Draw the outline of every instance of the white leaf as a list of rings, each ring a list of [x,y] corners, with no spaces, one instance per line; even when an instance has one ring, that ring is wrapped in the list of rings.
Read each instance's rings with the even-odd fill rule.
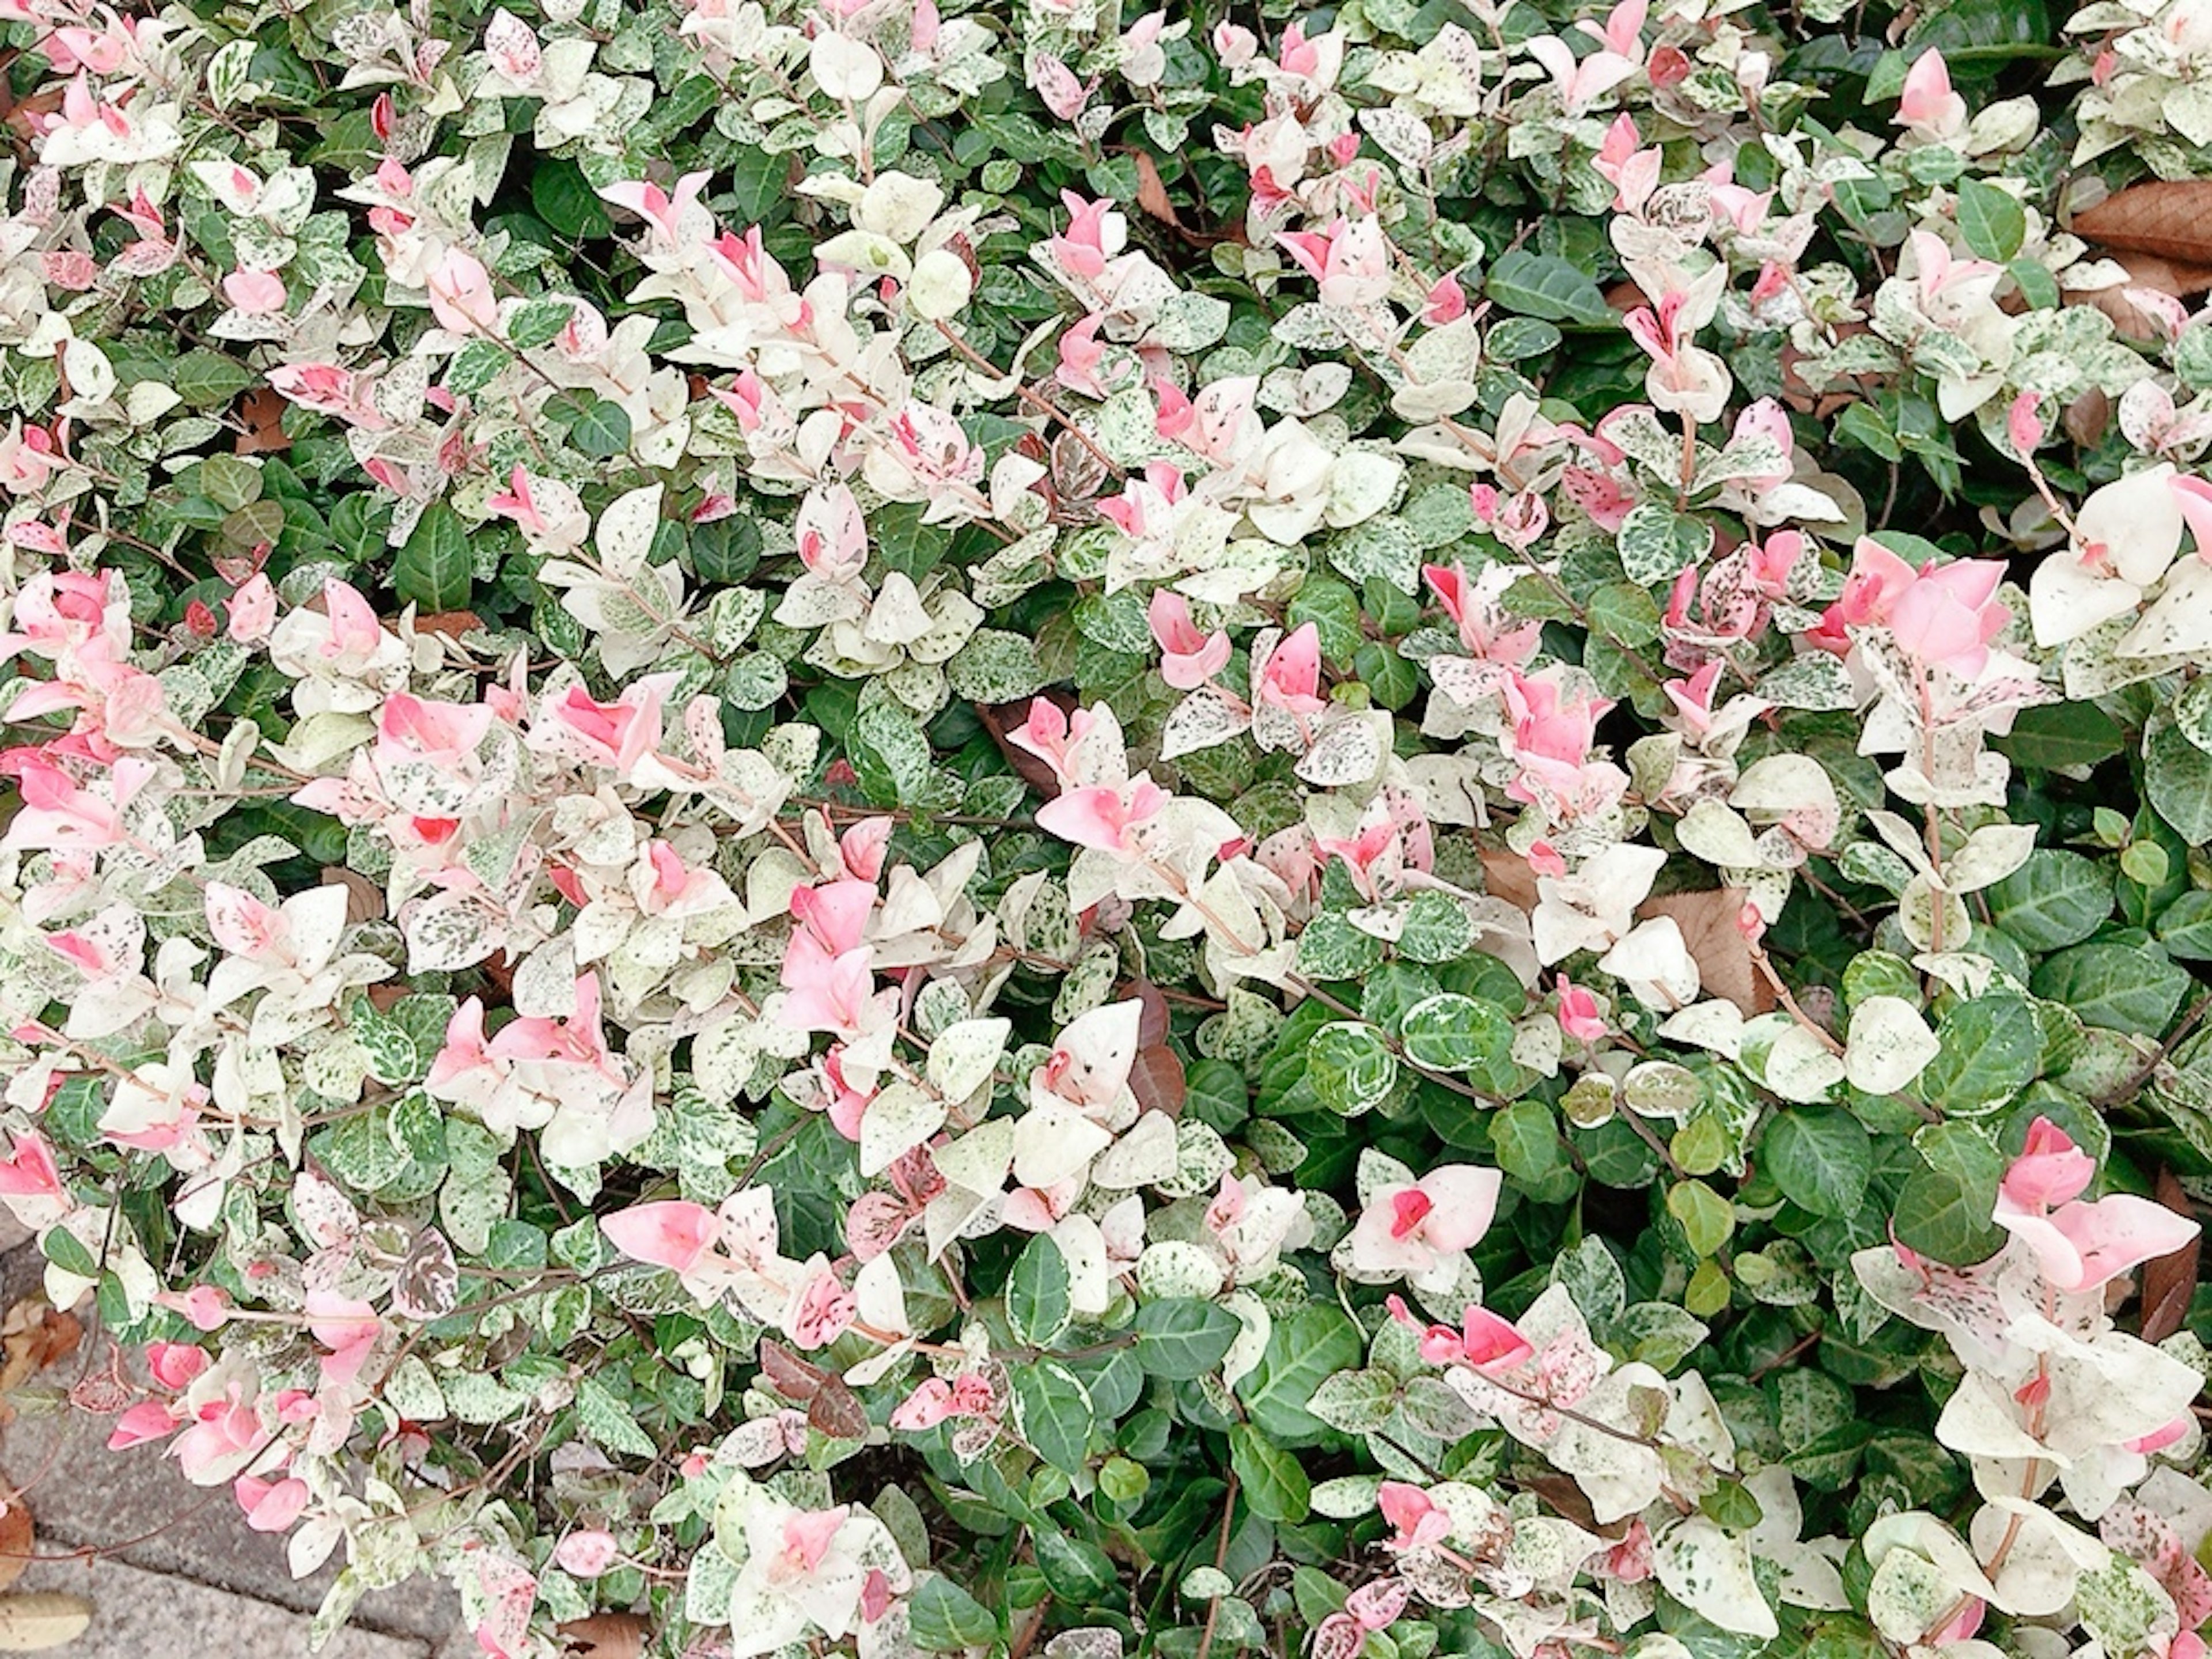
[[[1178,1139],[1175,1123],[1162,1112],[1147,1110],[1111,1147],[1099,1156],[1091,1170],[1091,1178],[1098,1187],[1126,1191],[1172,1179],[1178,1170]]]
[[[1073,1108],[1051,1102],[1035,1106],[1013,1123],[1013,1168],[1016,1180],[1024,1187],[1048,1188],[1084,1172],[1091,1162],[1113,1143],[1113,1135]]]
[[[861,1120],[859,1167],[864,1177],[879,1174],[906,1152],[922,1144],[945,1122],[945,1102],[907,1082],[897,1079],[888,1085],[867,1105]]]
[[[642,568],[650,552],[658,526],[663,486],[657,483],[625,494],[609,505],[601,514],[594,541],[605,568],[611,574],[627,580]]]
[[[1654,1553],[1654,1571],[1670,1595],[1711,1623],[1729,1632],[1771,1641],[1780,1633],[1775,1615],[1757,1589],[1748,1546],[1699,1515],[1673,1528]]]
[[[1852,1086],[1874,1096],[1897,1093],[1916,1079],[1939,1051],[1939,1042],[1912,1004],[1899,997],[1879,995],[1869,998],[1853,1009],[1844,1061],[1846,1073]]]
[[[1012,1024],[1003,1018],[963,1020],[947,1028],[932,1040],[927,1064],[927,1077],[947,1100],[956,1103],[965,1101],[988,1083],[1005,1051]]]
[[[1943,884],[1953,894],[1971,892],[1992,884],[2021,868],[2034,848],[2038,831],[2033,824],[1988,824],[1972,832],[1966,844],[1944,865]]]
[[[1217,745],[1243,733],[1250,725],[1250,714],[1217,688],[1201,687],[1183,700],[1169,716],[1162,732],[1162,759],[1170,759]]]
[[[1708,864],[1730,868],[1755,868],[1763,862],[1751,827],[1742,816],[1718,799],[1709,798],[1698,801],[1681,819],[1676,833],[1683,848]]]
[[[1351,715],[1331,721],[1295,769],[1297,777],[1319,787],[1335,787],[1364,783],[1376,776],[1387,752],[1387,740],[1373,719],[1364,715]],[[1382,715],[1382,725],[1387,729],[1389,716]]]
[[[1793,1024],[1778,1036],[1768,1054],[1765,1068],[1766,1085],[1784,1099],[1808,1104],[1826,1100],[1836,1085],[1846,1076],[1845,1062],[1818,1041],[1809,1031]]]
[[[2114,651],[2116,655],[2132,659],[2180,654],[2200,655],[2212,649],[2212,566],[2194,556],[2177,565],[2166,577],[2155,600]]]

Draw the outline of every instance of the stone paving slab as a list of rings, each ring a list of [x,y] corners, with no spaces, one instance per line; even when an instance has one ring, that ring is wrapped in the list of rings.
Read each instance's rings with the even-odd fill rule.
[[[297,1611],[112,1559],[83,1564],[41,1561],[33,1565],[16,1589],[67,1591],[94,1603],[92,1623],[82,1636],[54,1650],[63,1659],[159,1659],[162,1656],[208,1656],[210,1659],[308,1659],[307,1618]],[[325,1647],[316,1659],[427,1659],[429,1645],[421,1639],[349,1627]]]
[[[104,1622],[59,1652],[82,1659],[151,1659],[171,1652],[224,1659],[285,1659],[305,1653],[308,1622],[337,1569],[334,1563],[304,1581],[291,1577],[283,1539],[248,1528],[227,1486],[204,1489],[191,1485],[158,1443],[111,1453],[106,1447],[107,1420],[71,1411],[46,1417],[21,1416],[0,1431],[0,1480],[24,1491],[45,1555],[74,1549],[100,1552],[95,1562],[40,1564],[29,1588],[74,1589],[102,1602],[100,1621],[117,1619],[114,1644],[102,1646]],[[326,1659],[422,1659],[459,1626],[458,1600],[444,1584],[428,1579],[364,1596],[349,1628],[349,1642],[326,1650]],[[10,1300],[36,1287],[40,1273],[34,1249],[0,1255],[0,1286]],[[234,1606],[239,1623],[236,1642],[179,1643],[188,1630],[217,1637],[229,1629],[225,1606]],[[65,1381],[83,1361],[82,1351],[45,1380]],[[104,1596],[96,1587],[108,1574],[129,1589]],[[131,1611],[110,1615],[110,1601]]]
[[[0,1434],[0,1471],[24,1491],[45,1552],[64,1547],[99,1550],[135,1570],[245,1599],[294,1620],[301,1634],[335,1572],[334,1564],[304,1581],[292,1578],[281,1539],[248,1529],[227,1486],[201,1489],[188,1483],[156,1443],[111,1453],[105,1447],[105,1421],[73,1413],[50,1419],[21,1418]],[[426,1582],[363,1597],[352,1622],[360,1628],[407,1638],[418,1654],[442,1638],[457,1622],[458,1604],[444,1585]]]

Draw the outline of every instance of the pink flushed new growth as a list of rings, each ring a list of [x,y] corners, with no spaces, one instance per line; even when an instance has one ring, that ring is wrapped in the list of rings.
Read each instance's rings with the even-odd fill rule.
[[[1962,134],[1968,122],[1965,100],[1954,91],[1942,52],[1931,48],[1921,53],[1915,60],[1903,83],[1898,120],[1917,137],[1935,143],[1947,142]]]
[[[1596,724],[1613,706],[1610,700],[1581,697],[1570,700],[1560,679],[1548,672],[1532,677],[1511,672],[1501,688],[1512,726],[1507,750],[1522,771],[1505,790],[1516,800],[1531,802],[1547,797],[1571,810],[1617,797],[1627,780],[1611,763],[1592,759]]]
[[[1321,649],[1317,626],[1310,621],[1285,636],[1267,655],[1255,687],[1255,697],[1260,702],[1297,717],[1319,713],[1328,706],[1320,693]]]
[[[1166,792],[1141,775],[1121,787],[1097,786],[1066,791],[1039,809],[1036,817],[1040,827],[1075,845],[1115,854],[1133,855],[1140,850],[1136,836],[1161,812],[1170,799]]]
[[[1452,1531],[1449,1513],[1435,1503],[1423,1488],[1407,1482],[1384,1480],[1377,1490],[1377,1504],[1385,1521],[1395,1530],[1394,1535],[1384,1543],[1394,1553],[1425,1548],[1443,1541]]]
[[[1823,616],[1823,630],[1838,636],[1849,627],[1887,627],[1905,654],[1927,667],[1942,667],[1967,680],[1978,676],[1988,661],[1988,646],[2010,622],[2011,611],[1993,596],[2006,571],[1999,561],[1958,560],[1941,564],[1932,560],[1917,568],[1873,540],[1863,538],[1856,546],[1852,568],[1839,598]]]
[[[1384,1186],[1367,1203],[1350,1237],[1349,1253],[1355,1270],[1376,1277],[1404,1275],[1419,1280],[1441,1267],[1456,1267],[1450,1259],[1478,1243],[1490,1229],[1504,1181],[1498,1170],[1473,1165],[1445,1165],[1432,1170],[1413,1184]]]
[[[1073,191],[1062,191],[1061,199],[1070,216],[1069,229],[1049,239],[1048,246],[1062,268],[1071,275],[1093,283],[1105,273],[1109,259],[1120,252],[1127,237],[1126,221],[1109,198],[1089,202]]]
[[[2087,1203],[2077,1198],[2094,1176],[2094,1166],[2058,1126],[2040,1116],[2033,1123],[2025,1151],[2011,1164],[2002,1181],[1992,1218],[2032,1251],[2048,1282],[2070,1295],[2093,1291],[2142,1263],[2180,1250],[2198,1235],[2197,1222],[2151,1200],[2123,1193]]]
[[[1201,632],[1193,621],[1188,599],[1170,589],[1156,590],[1148,607],[1147,618],[1151,634],[1162,650],[1161,678],[1173,689],[1188,691],[1209,682],[1228,664],[1233,647],[1226,631]]]
[[[1525,668],[1540,646],[1541,623],[1516,621],[1500,604],[1503,592],[1515,576],[1505,566],[1492,566],[1473,580],[1457,566],[1427,565],[1423,568],[1423,577],[1457,628],[1463,647],[1475,659],[1516,669]]]
[[[1389,292],[1389,246],[1378,220],[1366,216],[1354,222],[1340,216],[1322,232],[1278,232],[1277,241],[1319,285],[1319,297],[1324,305],[1353,308],[1376,304]]]
[[[1392,1317],[1419,1332],[1422,1358],[1433,1364],[1464,1364],[1482,1373],[1510,1371],[1534,1356],[1534,1348],[1513,1323],[1475,1304],[1466,1304],[1460,1331],[1438,1324],[1424,1324],[1411,1313],[1401,1298],[1393,1294],[1385,1302]]]

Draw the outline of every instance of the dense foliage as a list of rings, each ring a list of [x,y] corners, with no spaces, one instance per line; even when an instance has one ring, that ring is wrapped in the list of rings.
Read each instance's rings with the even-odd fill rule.
[[[489,1655],[550,1656],[588,1614],[636,1614],[656,1654],[1285,1655],[2200,1656],[2211,1604],[2192,1182],[2212,1176],[2212,323],[2067,228],[2111,191],[2212,160],[2212,9],[2198,0],[1875,4],[1389,0],[1117,14],[1091,0],[231,0],[126,14],[82,0],[6,0],[7,216],[0,223],[7,821],[0,855],[7,1203],[38,1232],[56,1303],[89,1297],[131,1356],[70,1392],[289,1539],[299,1571],[341,1559],[325,1631],[368,1588],[443,1573]]]

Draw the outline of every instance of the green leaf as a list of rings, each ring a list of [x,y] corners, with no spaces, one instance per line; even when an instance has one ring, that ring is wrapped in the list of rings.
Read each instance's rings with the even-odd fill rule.
[[[738,146],[727,181],[734,199],[732,210],[738,223],[751,225],[767,219],[787,197],[794,158],[788,153],[771,153],[752,145]]]
[[[1701,562],[1712,546],[1714,532],[1710,524],[1696,515],[1679,513],[1662,502],[1646,502],[1632,510],[1622,521],[1617,538],[1618,552],[1630,581],[1645,587],[1674,580],[1685,568]]]
[[[66,1229],[57,1226],[49,1230],[40,1245],[47,1260],[65,1272],[82,1279],[91,1279],[99,1277],[99,1265],[82,1240]]]
[[[531,301],[517,307],[507,326],[507,343],[519,350],[529,350],[547,344],[564,330],[575,313],[573,305],[556,300]]]
[[[1356,927],[1340,913],[1325,910],[1315,915],[1297,938],[1297,970],[1308,979],[1321,981],[1355,979],[1370,972],[1382,962],[1385,946],[1372,935]]]
[[[578,1381],[575,1400],[579,1425],[586,1437],[609,1451],[647,1459],[656,1455],[657,1447],[653,1437],[639,1424],[632,1409],[598,1381],[587,1376]]]
[[[1474,940],[1474,927],[1462,904],[1444,893],[1426,890],[1416,893],[1407,905],[1405,924],[1396,945],[1401,957],[1425,963],[1437,963],[1452,960],[1468,951]]]
[[[1618,321],[1595,280],[1578,265],[1565,258],[1513,248],[1500,256],[1491,266],[1484,285],[1486,295],[1504,310],[1548,321],[1605,328],[1615,326]]]
[[[1896,435],[1875,404],[1854,402],[1845,407],[1834,422],[1837,437],[1869,451],[1886,461],[1900,461],[1904,453]]]
[[[1667,1192],[1667,1208],[1681,1227],[1691,1249],[1699,1257],[1713,1256],[1726,1243],[1735,1229],[1734,1210],[1729,1202],[1701,1180],[1680,1181]]]
[[[939,1573],[923,1577],[906,1601],[910,1632],[916,1645],[928,1651],[953,1651],[986,1645],[999,1639],[1000,1628],[997,1617],[952,1579]]]
[[[532,204],[538,217],[559,235],[571,240],[605,238],[613,234],[613,223],[605,207],[574,161],[540,156],[529,170]]]
[[[1316,1302],[1275,1318],[1267,1346],[1257,1366],[1237,1381],[1237,1394],[1245,1401],[1249,1422],[1278,1444],[1293,1447],[1315,1443],[1332,1432],[1306,1406],[1323,1377],[1360,1364],[1364,1347],[1358,1331],[1346,1315],[1334,1305]]]
[[[1016,1419],[1021,1436],[1049,1465],[1072,1474],[1084,1468],[1094,1425],[1094,1410],[1089,1393],[1072,1371],[1056,1362],[1048,1361],[1016,1369],[1012,1377]]]
[[[1066,1331],[1071,1317],[1070,1277],[1064,1255],[1049,1236],[1040,1234],[1033,1237],[1017,1259],[1007,1282],[1006,1297],[1008,1322],[1018,1341],[1036,1347],[1048,1346]]]
[[[178,358],[168,377],[169,385],[190,408],[207,410],[228,404],[241,392],[257,383],[258,377],[243,365],[219,352],[203,348],[190,351]]]
[[[2114,890],[2110,872],[2099,861],[2074,851],[2037,849],[2019,869],[1984,890],[1994,923],[2027,951],[2039,953],[2058,950],[2086,940],[2112,915]]]
[[[2046,311],[2057,309],[2062,301],[2062,292],[2056,279],[2040,261],[2033,258],[2014,258],[2006,268],[2030,309]]]
[[[2169,725],[2152,734],[2145,746],[2145,784],[2151,803],[2161,818],[2189,845],[2195,847],[2212,842],[2212,754],[2197,746],[2179,727]]]
[[[1902,1246],[1957,1267],[1990,1259],[2004,1243],[2004,1230],[1989,1218],[1997,1202],[1997,1183],[2004,1174],[2004,1157],[1986,1132],[1972,1124],[1933,1124],[1912,1138],[1923,1164],[1906,1178],[1892,1224]]]
[[[456,512],[442,500],[428,505],[394,558],[392,583],[399,599],[428,613],[466,609],[472,588],[472,562],[466,532]]]
[[[1513,1035],[1510,1021],[1494,1004],[1448,991],[1423,1000],[1406,1012],[1400,1034],[1407,1054],[1414,1063],[1431,1070],[1458,1073],[1492,1066],[1507,1057]]]
[[[1324,1026],[1312,1036],[1306,1054],[1308,1080],[1316,1097],[1331,1110],[1348,1117],[1368,1111],[1388,1098],[1397,1081],[1398,1062],[1380,1033],[1363,1022],[1339,1021]]]
[[[577,416],[568,433],[569,441],[586,456],[599,459],[611,459],[628,451],[631,437],[631,425],[629,415],[620,405],[605,398],[596,399]]]
[[[1763,1511],[1756,1498],[1741,1483],[1731,1480],[1723,1480],[1699,1499],[1699,1511],[1729,1532],[1741,1534],[1756,1528],[1763,1518]]]
[[[2189,974],[2156,949],[2111,941],[2081,945],[2048,958],[2035,969],[2031,983],[2036,995],[2064,1006],[2090,1024],[2135,1034],[2157,1036],[2169,1025],[2191,981]]]
[[[2043,1035],[2032,1007],[2019,996],[1998,994],[1954,1005],[1937,1026],[1938,1053],[1921,1074],[1920,1087],[1925,1100],[1949,1115],[1977,1115],[2003,1103],[2035,1079],[2040,1066]]]
[[[1990,1220],[1993,1197],[1935,1170],[1923,1168],[1909,1176],[1899,1195],[1893,1224],[1897,1239],[1909,1249],[1952,1266],[1968,1266],[1985,1260],[2002,1246],[2007,1235]]]
[[[2093,765],[2122,752],[2126,746],[2126,730],[2095,703],[2077,702],[2041,705],[2019,711],[2009,734],[1994,740],[1994,745],[2021,766],[2043,769]]]
[[[1982,180],[1969,179],[1960,181],[1957,197],[1957,221],[1968,249],[1982,258],[2006,263],[2018,254],[2025,238],[2027,225],[2025,210],[2020,200],[2009,192]]]
[[[1217,1370],[1243,1328],[1236,1316],[1218,1304],[1194,1298],[1169,1298],[1148,1303],[1139,1309],[1132,1325],[1136,1334],[1135,1357],[1146,1374],[1170,1381],[1191,1381]]]
[[[1306,1518],[1310,1507],[1310,1483],[1297,1456],[1273,1443],[1247,1423],[1233,1425],[1230,1434],[1231,1462],[1248,1504],[1263,1520],[1295,1525]]]
[[[2212,893],[2193,890],[2180,896],[2159,915],[2156,925],[2157,937],[2172,956],[2189,960],[2212,960]]]
[[[1762,1166],[1792,1202],[1818,1216],[1849,1216],[1861,1208],[1874,1170],[1874,1148],[1864,1126],[1845,1111],[1833,1109],[1793,1107],[1781,1109],[1768,1129],[1762,1146]]]
[[[1525,1186],[1544,1183],[1567,1164],[1566,1153],[1552,1108],[1540,1100],[1525,1100],[1503,1108],[1492,1115],[1488,1131],[1500,1170]]]

